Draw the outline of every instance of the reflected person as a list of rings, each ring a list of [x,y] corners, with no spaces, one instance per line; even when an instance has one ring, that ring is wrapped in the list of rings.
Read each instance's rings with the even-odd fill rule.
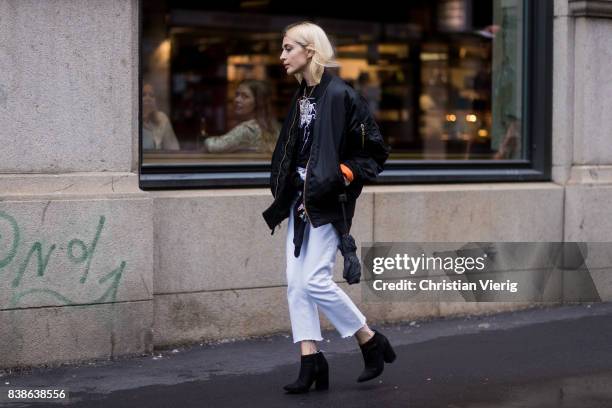
[[[180,146],[175,134],[171,123],[167,115],[163,112],[158,110],[154,87],[149,83],[143,84],[142,107],[143,111],[142,116],[143,123],[142,128],[142,142],[144,150],[179,150]]]
[[[208,136],[203,132],[206,138],[203,143],[203,149],[210,153],[243,152],[255,152],[272,154],[280,130],[280,126],[272,114],[270,88],[264,81],[256,80],[246,80],[241,82],[236,91],[234,102],[234,112],[240,123],[224,135],[214,136]]]

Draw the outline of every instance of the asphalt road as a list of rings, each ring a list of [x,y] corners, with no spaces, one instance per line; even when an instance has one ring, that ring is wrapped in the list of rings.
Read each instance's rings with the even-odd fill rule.
[[[0,377],[0,389],[4,394],[8,388],[64,388],[69,390],[70,399],[62,404],[16,403],[6,404],[6,397],[3,406],[135,407],[444,407],[448,408],[521,407],[547,407],[596,408],[612,407],[612,303],[533,309],[490,316],[438,319],[425,322],[411,322],[390,326],[374,326],[388,336],[399,357],[376,379],[362,384],[355,381],[364,364],[355,339],[341,339],[335,331],[326,331],[320,346],[330,363],[330,390],[298,395],[285,394],[282,386],[297,378],[299,353],[287,333],[264,338],[165,350],[144,357],[98,362],[18,373],[4,374]]]

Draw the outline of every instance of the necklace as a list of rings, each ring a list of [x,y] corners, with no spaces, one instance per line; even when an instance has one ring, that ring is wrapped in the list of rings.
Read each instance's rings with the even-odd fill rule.
[[[308,95],[306,95],[307,87],[304,88],[304,91],[302,96],[299,101],[299,103],[300,107],[304,107],[308,105],[309,104],[309,100],[311,97],[317,85],[314,85],[312,89],[310,91]]]
[[[314,85],[312,89],[311,89],[309,94],[308,97],[306,97],[306,95],[307,85],[304,89],[304,96],[302,97],[306,98],[312,97],[311,96],[312,94],[317,85]]]

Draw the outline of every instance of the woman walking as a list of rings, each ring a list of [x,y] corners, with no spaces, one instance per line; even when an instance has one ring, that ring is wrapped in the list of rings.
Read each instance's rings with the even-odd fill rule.
[[[287,27],[283,34],[281,61],[288,75],[294,75],[299,83],[272,156],[270,181],[274,202],[262,214],[272,232],[285,218],[289,218],[286,242],[286,270],[288,303],[294,344],[300,342],[301,364],[298,379],[283,388],[290,393],[307,392],[313,384],[317,390],[328,389],[328,363],[315,342],[322,340],[318,311],[321,309],[343,338],[355,336],[361,349],[365,366],[357,382],[372,380],[383,372],[385,362],[390,363],[395,359],[395,354],[386,337],[366,324],[366,318],[347,295],[331,278],[338,248],[345,257],[345,268],[349,259],[356,260],[354,239],[348,235],[355,209],[355,204],[365,182],[375,180],[388,157],[390,149],[384,142],[365,99],[343,80],[329,72],[326,67],[337,66],[332,45],[322,28],[310,22],[302,22]],[[359,282],[359,277],[345,269],[345,276],[349,284]]]

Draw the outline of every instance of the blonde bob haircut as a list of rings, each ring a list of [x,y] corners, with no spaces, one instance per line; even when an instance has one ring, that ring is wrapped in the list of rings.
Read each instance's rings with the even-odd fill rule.
[[[328,37],[325,32],[320,26],[308,21],[301,22],[292,24],[286,27],[283,32],[283,37],[287,37],[298,44],[307,49],[313,50],[314,54],[308,68],[315,82],[319,84],[325,67],[338,67],[340,63],[336,62],[334,49]],[[300,73],[294,75],[301,85],[303,77]]]

